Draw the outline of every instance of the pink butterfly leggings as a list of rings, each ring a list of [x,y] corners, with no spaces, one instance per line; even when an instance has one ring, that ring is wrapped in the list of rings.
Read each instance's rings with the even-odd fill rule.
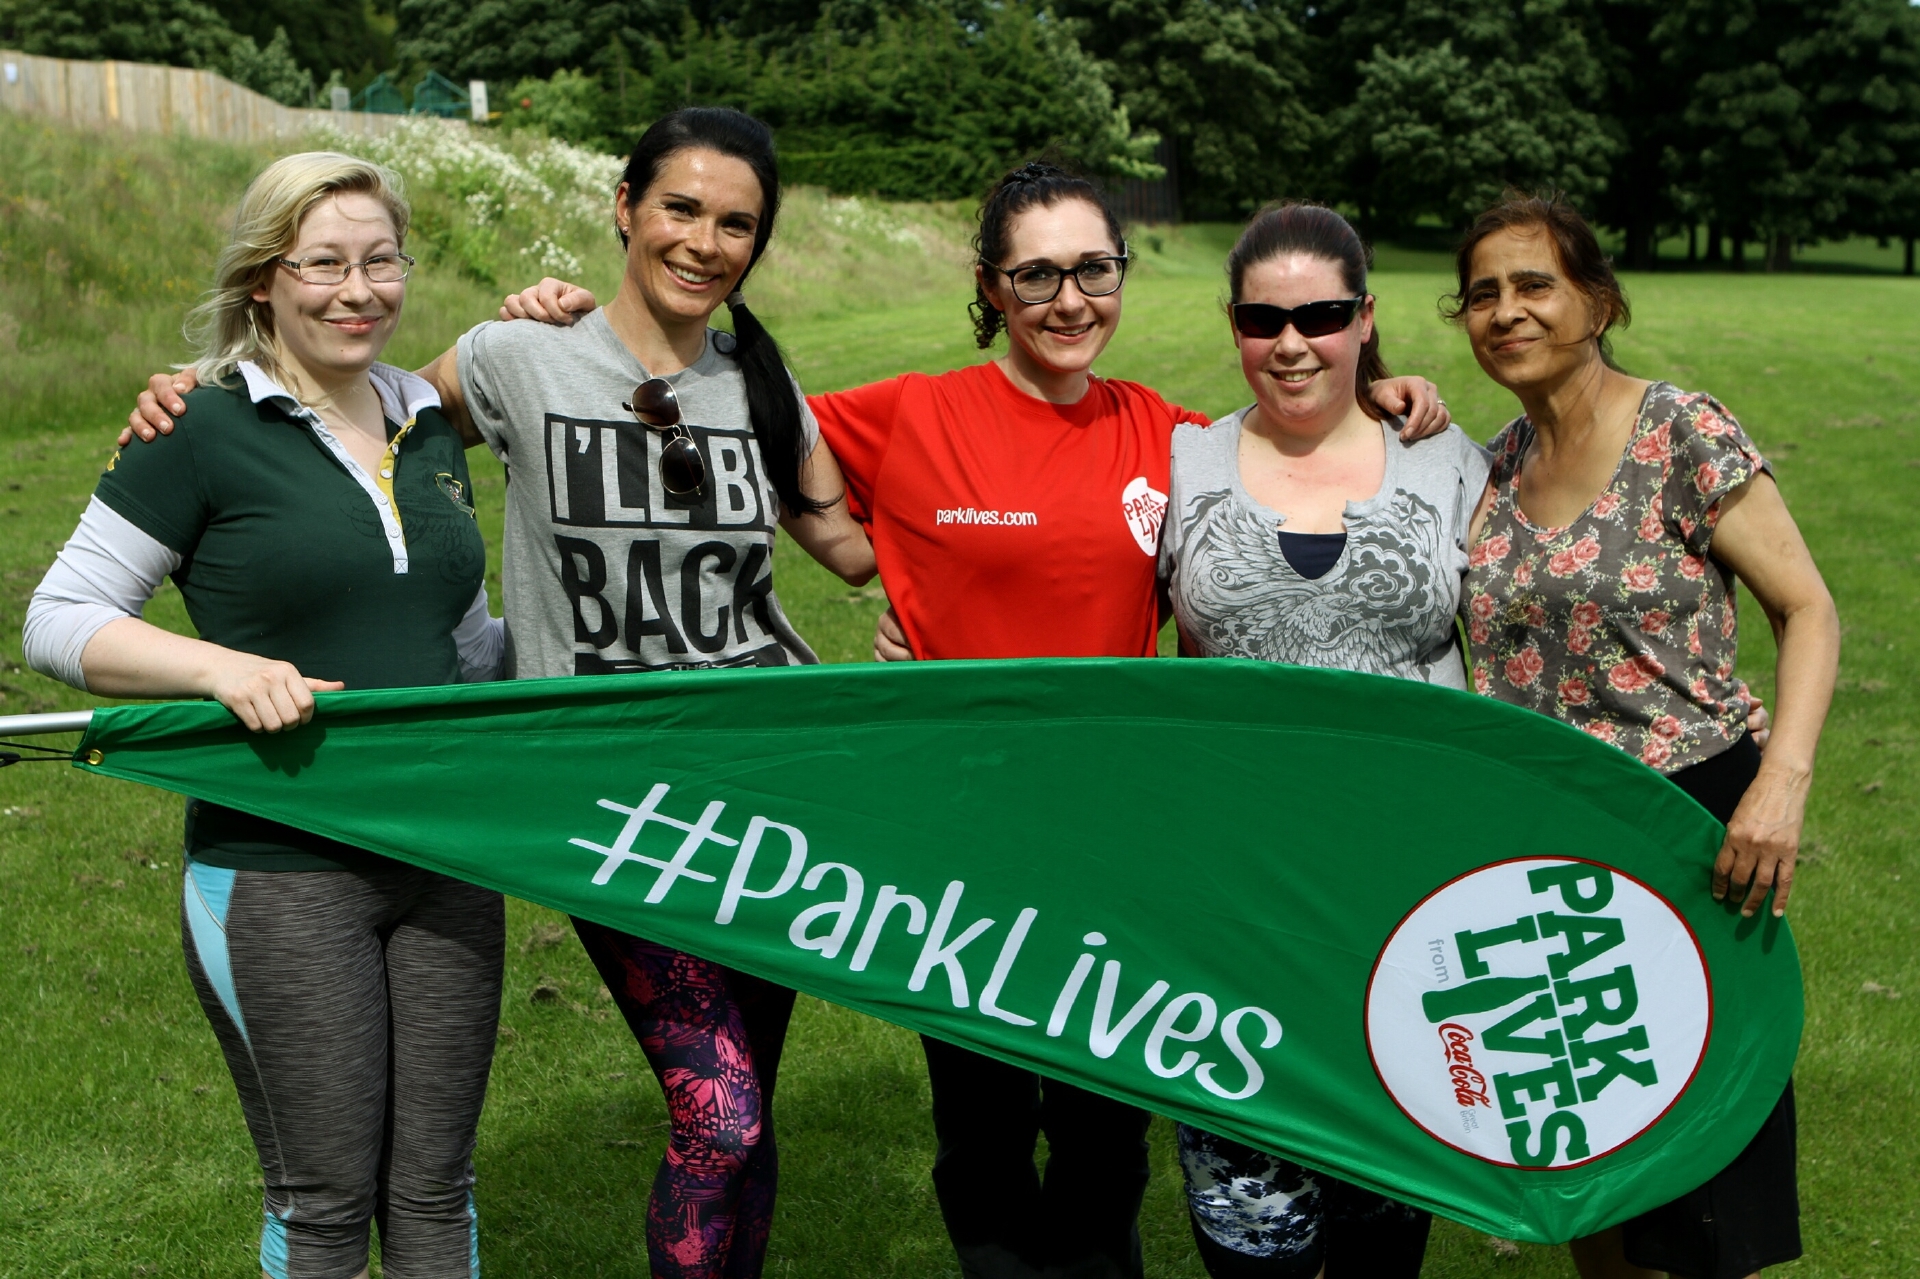
[[[646,1235],[653,1279],[759,1279],[764,1264],[778,1178],[772,1109],[777,1068],[795,997],[794,991],[670,948],[576,918],[575,930],[614,997],[662,1086],[670,1117],[671,1135],[651,1190]]]

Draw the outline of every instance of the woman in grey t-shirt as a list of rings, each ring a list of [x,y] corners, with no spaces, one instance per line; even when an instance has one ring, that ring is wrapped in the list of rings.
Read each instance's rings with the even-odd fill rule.
[[[1368,250],[1345,220],[1327,208],[1294,204],[1267,209],[1249,223],[1228,259],[1236,345],[1256,403],[1207,427],[1179,426],[1173,436],[1169,504],[1159,552],[1185,655],[1245,658],[1351,670],[1467,688],[1454,622],[1467,561],[1466,536],[1490,463],[1457,427],[1405,444],[1364,393],[1385,372],[1366,286]],[[1311,1279],[1331,1253],[1342,1271],[1387,1277],[1419,1274],[1430,1215],[1186,1124],[1179,1126],[1180,1149],[1195,1237],[1210,1275],[1265,1273]]]

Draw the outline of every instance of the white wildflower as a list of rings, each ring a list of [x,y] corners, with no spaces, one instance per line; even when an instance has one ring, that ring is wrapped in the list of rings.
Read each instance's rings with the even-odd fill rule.
[[[547,275],[576,278],[582,273],[582,264],[576,256],[556,243],[548,235],[541,235],[531,244],[519,250],[522,255],[534,258],[542,271]]]

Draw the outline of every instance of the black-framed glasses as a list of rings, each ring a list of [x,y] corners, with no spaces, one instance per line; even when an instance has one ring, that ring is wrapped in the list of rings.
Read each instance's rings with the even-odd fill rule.
[[[675,389],[665,378],[654,377],[636,386],[630,401],[623,404],[644,426],[665,436],[659,466],[661,482],[671,496],[682,500],[702,494],[706,483],[706,466],[697,446],[683,423]]]
[[[319,285],[336,285],[344,283],[355,267],[360,268],[370,283],[395,283],[407,279],[416,260],[405,254],[378,255],[359,263],[330,257],[312,257],[301,260],[282,258],[275,260],[278,264],[292,270],[303,282]]]
[[[1026,304],[1043,304],[1056,299],[1067,277],[1072,277],[1082,294],[1089,297],[1109,296],[1121,288],[1129,261],[1128,255],[1090,258],[1073,267],[1065,268],[1050,264],[1036,264],[1009,269],[985,262],[980,263],[984,268],[1007,276],[1017,299]]]
[[[1245,337],[1260,339],[1276,338],[1290,325],[1306,338],[1327,336],[1347,329],[1366,299],[1364,295],[1356,298],[1316,301],[1289,308],[1260,303],[1236,303],[1231,308],[1232,321],[1236,330]]]

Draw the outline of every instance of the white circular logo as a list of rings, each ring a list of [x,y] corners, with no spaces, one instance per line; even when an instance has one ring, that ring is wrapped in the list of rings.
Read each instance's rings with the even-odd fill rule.
[[[1167,495],[1152,487],[1145,476],[1137,476],[1124,487],[1121,497],[1123,509],[1129,528],[1143,552],[1150,556],[1158,554],[1158,540],[1168,503]]]
[[[1706,963],[1690,927],[1669,902],[1637,879],[1595,863],[1562,858],[1512,860],[1483,867],[1439,887],[1403,919],[1381,950],[1369,983],[1366,1012],[1369,1053],[1382,1084],[1407,1117],[1444,1144],[1490,1162],[1522,1168],[1571,1167],[1617,1150],[1655,1124],[1687,1088],[1705,1052],[1713,1016]]]

